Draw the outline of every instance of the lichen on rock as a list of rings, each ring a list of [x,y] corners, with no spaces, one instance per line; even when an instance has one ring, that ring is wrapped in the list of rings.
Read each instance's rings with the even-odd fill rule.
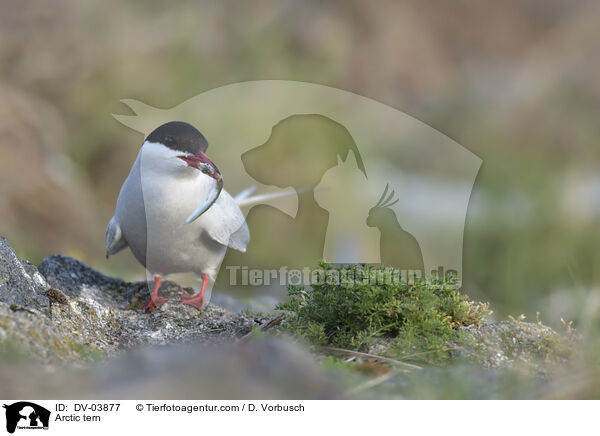
[[[150,295],[147,282],[127,283],[122,280],[104,276],[79,260],[60,255],[47,258],[37,267],[19,260],[4,238],[0,242],[0,272],[2,279],[0,290],[0,345],[6,341],[10,341],[23,352],[33,356],[45,365],[64,363],[82,363],[102,357],[110,357],[130,348],[145,345],[161,345],[184,342],[226,342],[248,333],[257,323],[255,317],[232,313],[222,308],[210,304],[201,312],[194,308],[179,304],[179,295],[186,292],[194,292],[169,281],[164,282],[160,292],[167,299],[167,304],[150,313],[133,310]]]

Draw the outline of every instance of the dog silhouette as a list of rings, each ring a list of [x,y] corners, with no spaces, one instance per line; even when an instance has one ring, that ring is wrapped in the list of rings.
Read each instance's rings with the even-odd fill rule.
[[[229,274],[223,266],[232,265],[244,265],[250,268],[267,269],[288,266],[292,268],[314,267],[322,257],[330,213],[315,201],[314,189],[327,171],[338,165],[338,158],[345,160],[351,152],[354,156],[356,165],[364,175],[366,171],[356,144],[346,128],[330,118],[316,114],[296,114],[282,120],[273,127],[270,136],[265,142],[242,155],[242,161],[247,172],[259,183],[284,189],[292,187],[296,192],[298,199],[298,210],[296,216],[292,217],[269,205],[257,205],[248,212],[247,223],[252,237],[246,253],[240,253],[229,250],[222,265],[219,281],[229,280]]]

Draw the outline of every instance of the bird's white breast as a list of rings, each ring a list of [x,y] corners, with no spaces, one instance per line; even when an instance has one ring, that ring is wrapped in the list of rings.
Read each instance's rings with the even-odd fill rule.
[[[124,235],[137,259],[151,272],[165,274],[184,272],[206,273],[214,278],[227,248],[209,237],[206,230],[219,225],[219,217],[214,206],[195,221],[186,225],[181,225],[186,219],[206,197],[215,180],[192,168],[178,168],[174,174],[158,166],[152,154],[145,156],[143,148],[121,190],[117,206],[116,215]],[[234,201],[224,189],[216,202]]]

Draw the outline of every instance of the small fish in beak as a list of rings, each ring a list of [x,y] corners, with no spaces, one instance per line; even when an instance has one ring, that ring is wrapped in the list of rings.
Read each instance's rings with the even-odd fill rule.
[[[182,225],[189,224],[194,221],[210,208],[218,198],[223,188],[223,178],[218,168],[203,152],[200,152],[196,155],[183,155],[178,157],[187,163],[191,167],[199,170],[215,180],[207,197],[197,209],[186,219]]]
[[[199,170],[215,179],[218,182],[222,177],[220,172],[216,165],[210,160],[207,155],[200,151],[198,155],[182,155],[177,157],[188,163],[186,164],[191,167]]]

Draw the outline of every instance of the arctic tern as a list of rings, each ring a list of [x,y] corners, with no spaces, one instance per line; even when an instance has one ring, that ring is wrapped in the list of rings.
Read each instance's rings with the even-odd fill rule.
[[[251,194],[252,188],[245,190],[234,199],[223,187],[223,177],[217,167],[206,154],[209,142],[193,125],[173,120],[156,128],[145,140],[127,178],[123,184],[117,202],[115,212],[106,230],[106,258],[128,247],[137,259],[154,277],[154,290],[148,302],[142,306],[141,310],[153,310],[166,302],[158,293],[163,277],[173,273],[193,272],[202,279],[202,287],[195,296],[181,295],[181,303],[202,309],[204,305],[204,295],[208,282],[214,279],[228,247],[245,252],[250,236],[240,205],[252,203],[247,197]],[[261,201],[265,196],[257,196]]]

